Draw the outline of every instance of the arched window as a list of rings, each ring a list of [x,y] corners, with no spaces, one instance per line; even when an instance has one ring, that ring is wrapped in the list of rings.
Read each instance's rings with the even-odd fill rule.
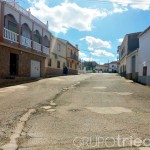
[[[43,44],[44,46],[49,48],[50,46],[50,42],[47,36],[45,35],[43,39]]]
[[[13,32],[18,33],[18,24],[13,15],[9,14],[5,16],[4,19],[4,27],[9,30]]]
[[[22,36],[27,38],[30,39],[31,39],[31,31],[29,27],[26,23],[24,23],[21,28],[21,34]]]
[[[34,41],[40,44],[41,44],[41,38],[40,34],[38,30],[34,31]]]

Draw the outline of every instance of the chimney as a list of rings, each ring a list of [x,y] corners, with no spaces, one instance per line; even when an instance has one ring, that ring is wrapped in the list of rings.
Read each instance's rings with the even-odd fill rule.
[[[49,24],[48,20],[47,22],[46,26],[47,24],[47,30],[49,25]]]
[[[78,50],[78,44],[77,44],[75,46]]]

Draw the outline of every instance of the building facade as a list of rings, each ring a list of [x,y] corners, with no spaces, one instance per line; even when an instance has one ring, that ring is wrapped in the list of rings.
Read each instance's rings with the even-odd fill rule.
[[[32,15],[29,10],[28,12],[16,3],[15,2],[9,3],[10,2],[0,0],[0,55],[0,78],[5,78],[11,76],[32,77],[37,77],[44,76],[45,70],[44,65],[46,56],[49,55],[50,47],[50,35],[51,35],[48,30],[48,25],[43,23]]]
[[[119,63],[118,61],[113,61],[109,63],[109,72],[112,73],[118,73]]]
[[[139,62],[138,66],[139,68],[138,81],[143,84],[148,85],[150,85],[150,49],[149,51],[150,45],[150,41],[149,43],[150,35],[150,28],[149,26],[146,30],[139,35],[139,53],[138,51],[139,55]]]
[[[122,42],[121,46],[118,46],[119,60],[119,71],[120,75],[129,79],[137,80],[138,72],[135,71],[137,71],[136,66],[136,60],[138,60],[138,58],[136,58],[137,54],[133,52],[136,51],[139,47],[139,39],[138,37],[141,32],[139,32],[135,33],[127,34],[124,38],[123,42]],[[132,61],[129,61],[127,60],[129,59],[130,60],[130,56],[133,54],[135,54],[133,58],[132,56]],[[127,61],[128,61],[128,64],[127,62]]]
[[[46,75],[49,76],[54,76],[63,75],[63,68],[67,65],[66,61],[67,49],[66,44],[59,39],[53,36],[51,36],[51,45],[50,50],[51,48],[50,54],[46,59],[45,65],[46,71]]]
[[[67,67],[69,71],[68,73],[71,75],[77,75],[78,73],[79,58],[79,52],[78,45],[75,46],[73,45],[68,41],[63,39],[58,39],[61,40],[64,44],[65,42],[67,50],[66,59],[67,63]]]
[[[127,63],[126,64],[127,68],[126,66],[127,72],[127,77],[126,75],[127,79],[128,79],[136,81],[138,81],[138,74],[139,70],[138,66],[139,62],[139,54],[138,53],[139,49],[138,49],[134,51],[128,55],[127,56]]]
[[[95,70],[96,68],[96,72],[99,72],[97,73],[101,72],[105,73],[108,72],[109,68],[108,70],[109,66],[107,62],[106,64],[102,65],[96,65]]]

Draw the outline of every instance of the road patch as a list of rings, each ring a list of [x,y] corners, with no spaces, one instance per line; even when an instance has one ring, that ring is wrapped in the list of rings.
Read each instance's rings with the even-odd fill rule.
[[[129,109],[122,107],[87,107],[85,108],[93,112],[101,114],[117,114],[125,113],[129,113],[133,112]]]

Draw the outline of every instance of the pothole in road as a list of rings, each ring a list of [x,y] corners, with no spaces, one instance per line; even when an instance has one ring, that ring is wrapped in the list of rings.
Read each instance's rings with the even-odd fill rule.
[[[47,110],[53,108],[50,106],[42,106],[44,107],[40,107]]]
[[[99,86],[101,87],[93,87],[93,89],[106,89],[108,87]]]
[[[63,91],[65,91],[69,90],[69,88],[63,88]]]
[[[115,92],[116,94],[124,96],[131,95],[134,93],[126,92]]]
[[[52,100],[50,103],[51,106],[56,106],[56,102],[55,104]]]
[[[101,114],[117,114],[126,113],[130,113],[133,112],[129,109],[122,107],[87,107],[87,109],[93,112]]]
[[[139,150],[150,150],[150,148],[148,147],[143,147],[139,148]]]
[[[52,112],[56,111],[56,109],[48,109],[47,112]]]
[[[75,112],[82,111],[79,109],[71,109],[67,111]]]

